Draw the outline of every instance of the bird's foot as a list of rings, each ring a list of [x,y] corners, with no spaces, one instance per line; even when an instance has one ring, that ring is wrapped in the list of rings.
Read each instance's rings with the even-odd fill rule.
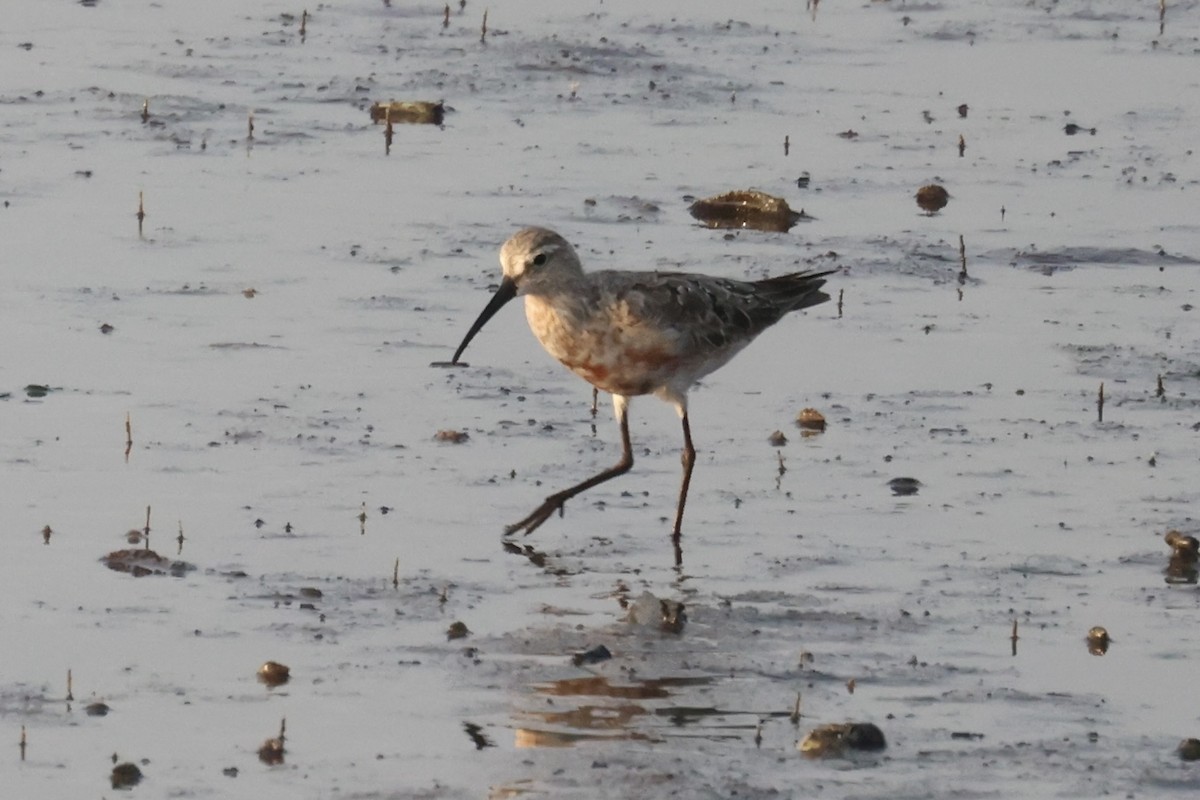
[[[562,513],[566,499],[556,494],[546,499],[544,503],[528,516],[516,523],[506,526],[505,535],[512,535],[519,531],[524,531],[524,535],[529,535],[551,517],[555,511]]]

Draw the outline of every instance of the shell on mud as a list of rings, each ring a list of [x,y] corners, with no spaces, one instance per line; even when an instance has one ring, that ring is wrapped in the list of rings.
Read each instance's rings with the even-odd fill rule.
[[[915,196],[916,201],[919,207],[931,216],[946,206],[950,197],[947,191],[943,186],[936,184],[928,184],[918,189]]]
[[[113,767],[110,778],[112,787],[115,790],[131,788],[139,783],[143,779],[143,774],[138,766],[130,762],[124,762]]]
[[[813,219],[802,210],[798,212],[792,210],[785,200],[756,190],[736,190],[714,197],[697,200],[688,208],[692,216],[713,229],[750,229],[775,232],[787,232],[800,221]]]
[[[1187,761],[1191,761],[1200,760],[1200,739],[1194,738],[1189,738],[1182,741],[1176,749],[1176,752],[1181,759]]]
[[[188,572],[195,569],[194,565],[181,561],[173,561],[159,555],[152,550],[140,548],[138,549],[125,549],[114,551],[102,557],[101,562],[114,571],[126,572],[136,577],[152,575],[170,575],[174,577],[181,577]]]
[[[272,766],[284,764],[285,751],[283,737],[267,739],[260,747],[257,752],[259,758],[262,763]]]
[[[1088,652],[1093,655],[1102,656],[1106,654],[1112,641],[1106,629],[1101,626],[1095,626],[1089,629],[1086,639]]]
[[[803,435],[811,435],[822,432],[826,429],[826,419],[818,410],[810,407],[801,410],[797,416],[796,423],[805,433]]]
[[[387,103],[377,102],[371,105],[369,110],[372,121],[378,123],[389,121],[395,124],[423,124],[442,125],[444,120],[444,106],[443,102],[421,101],[402,102],[398,100]]]
[[[257,672],[257,679],[269,687],[274,687],[282,685],[286,683],[290,680],[290,668],[287,666],[278,662],[268,661],[261,666]]]

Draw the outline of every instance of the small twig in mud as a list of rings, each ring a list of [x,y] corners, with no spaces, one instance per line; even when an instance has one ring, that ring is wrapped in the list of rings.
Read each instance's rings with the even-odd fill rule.
[[[365,526],[367,518],[367,514],[365,508],[365,501],[363,501],[360,513],[358,516],[360,523],[360,535],[365,535]]]
[[[1012,625],[1012,629],[1010,638],[1012,647],[1012,654],[1015,658],[1017,654],[1017,643],[1019,639],[1018,632],[1018,621],[1014,619]]]
[[[1160,374],[1157,378],[1157,382],[1155,394],[1156,398],[1163,398],[1165,395],[1165,390],[1162,375]]]
[[[398,589],[399,580],[398,576],[399,572],[399,566],[400,560],[398,556],[395,560],[394,564],[392,580],[393,588]]]
[[[72,670],[68,668],[67,677],[67,686],[66,699],[68,703],[74,700],[73,693],[73,679]]]
[[[136,217],[138,221],[138,229],[139,237],[142,237],[143,233],[143,227],[144,221],[147,215],[144,209],[144,192],[139,191],[139,202]]]
[[[488,10],[485,9],[482,21],[480,43],[486,44]]]
[[[141,112],[141,119],[143,123],[147,123],[150,117],[149,108],[149,102],[148,98],[144,100]]]
[[[964,136],[960,134],[958,141],[958,154],[960,158],[964,156],[966,145]]]
[[[784,143],[783,147],[784,149],[784,153],[785,157],[789,155],[790,143],[789,136],[785,135]]]
[[[301,25],[300,23],[299,33],[302,43],[306,40],[306,28],[307,20],[309,15],[307,9],[304,9],[302,14]]]
[[[801,717],[801,693],[797,692],[793,709],[790,715],[790,720],[793,725],[798,725]]]
[[[755,741],[756,748],[760,748],[762,743],[763,738],[762,733],[762,721],[760,720],[756,726],[754,741]]]
[[[838,293],[837,308],[837,317],[840,319],[843,315],[843,304],[844,290],[840,288]]]
[[[249,112],[248,117],[248,132],[247,141],[254,141],[254,116],[253,112]]]
[[[1097,403],[1098,422],[1103,422],[1103,414],[1105,398],[1104,395],[1104,384],[1102,381],[1099,388]]]
[[[131,426],[131,418],[129,412],[127,412],[125,423],[126,438],[124,456],[125,462],[128,463],[133,441],[132,443]]]

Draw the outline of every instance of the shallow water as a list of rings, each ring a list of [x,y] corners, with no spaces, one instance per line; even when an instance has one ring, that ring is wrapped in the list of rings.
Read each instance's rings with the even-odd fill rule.
[[[0,298],[0,427],[6,532],[0,720],[13,746],[0,769],[15,797],[105,794],[113,756],[140,763],[149,795],[300,797],[779,797],[1162,796],[1200,783],[1172,749],[1200,726],[1190,701],[1197,588],[1165,583],[1166,529],[1196,534],[1200,353],[1196,340],[1196,109],[1200,3],[1168,3],[1161,31],[1157,5],[1099,2],[874,3],[764,6],[510,3],[489,8],[487,44],[479,42],[483,8],[470,4],[443,30],[441,7],[359,2],[313,7],[301,42],[298,8],[275,2],[49,4],[17,0],[0,42],[0,234],[6,261]],[[681,439],[673,410],[651,398],[631,404],[634,473],[581,496],[532,536],[505,543],[499,532],[552,491],[613,463],[620,448],[607,401],[593,421],[587,387],[545,356],[514,309],[495,318],[466,352],[470,367],[440,370],[497,281],[496,249],[517,226],[534,223],[559,229],[592,267],[679,269],[739,277],[837,267],[828,287],[844,297],[783,321],[691,395],[697,459],[678,570],[669,543]],[[785,234],[708,231],[688,216],[689,199],[748,187],[770,192],[816,218]],[[876,722],[890,741],[885,753],[849,760],[805,760],[793,746],[814,725],[849,720]],[[131,577],[100,565],[151,506],[152,548],[196,567],[181,577]],[[446,126],[397,126],[389,156],[366,107],[388,100],[446,100]],[[626,621],[623,606],[646,592],[687,606],[681,633]],[[912,195],[931,180],[950,189],[949,207],[927,218]],[[286,763],[267,767],[255,754],[286,718]],[[273,690],[254,680],[269,658],[291,666],[292,681]],[[792,421],[808,405],[827,416],[827,432],[805,439]],[[1083,637],[1096,624],[1113,634],[1107,656],[1090,656]],[[614,658],[578,668],[570,657],[603,644]],[[917,495],[894,496],[889,480],[918,478]],[[464,444],[434,441],[443,428],[467,431]],[[102,718],[82,710],[99,699],[113,708]],[[446,639],[455,620],[471,635]]]

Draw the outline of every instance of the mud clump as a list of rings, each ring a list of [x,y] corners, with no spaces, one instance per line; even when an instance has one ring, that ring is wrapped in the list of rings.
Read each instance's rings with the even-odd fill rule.
[[[935,214],[946,206],[950,197],[947,191],[943,186],[936,184],[928,184],[918,189],[915,196],[918,205],[929,217]]]
[[[287,666],[278,662],[268,661],[261,666],[257,672],[257,677],[258,681],[271,688],[286,684],[290,679],[290,668]]]
[[[123,549],[109,553],[100,559],[103,564],[114,571],[128,573],[136,577],[155,575],[169,575],[175,577],[181,577],[197,567],[184,561],[173,561],[161,556],[149,549]]]
[[[796,747],[808,758],[829,758],[844,757],[854,752],[877,752],[886,748],[886,740],[880,728],[872,723],[847,723],[823,725],[808,733]]]
[[[118,790],[131,788],[141,782],[143,774],[138,766],[130,762],[126,762],[114,766],[110,777],[111,785],[114,790]]]

